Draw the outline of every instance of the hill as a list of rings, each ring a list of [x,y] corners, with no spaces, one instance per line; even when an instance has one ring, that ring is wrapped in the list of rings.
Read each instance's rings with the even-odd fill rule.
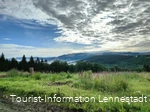
[[[150,60],[149,55],[150,57],[150,52],[141,52],[143,53],[137,52],[90,52],[86,53],[75,53],[67,54],[55,57],[38,57],[41,59],[47,60],[48,63],[50,63],[54,61],[55,60],[65,61],[72,64],[76,63],[76,62],[81,60],[82,61],[98,63],[106,65],[107,67],[111,67],[115,65],[125,68],[135,68],[143,66],[145,64],[150,65]],[[17,57],[19,58],[15,58],[19,61],[23,58],[21,57]],[[30,57],[26,57],[28,61],[30,58]],[[34,59],[35,61],[37,57],[34,57]]]
[[[111,67],[116,65],[123,68],[137,68],[143,66],[144,64],[149,65],[150,65],[150,55],[141,54],[135,55],[129,55],[118,54],[114,55],[98,55],[87,58],[82,61],[97,63],[103,64],[108,67]]]

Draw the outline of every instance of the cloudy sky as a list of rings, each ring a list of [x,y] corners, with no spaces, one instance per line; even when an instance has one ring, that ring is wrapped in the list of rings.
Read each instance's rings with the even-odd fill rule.
[[[42,57],[51,56],[58,56],[58,55],[76,52],[103,51],[139,51],[141,52],[150,50],[150,0],[0,0],[0,53],[4,53],[6,57],[16,57],[21,56],[24,54],[27,56],[44,56]]]

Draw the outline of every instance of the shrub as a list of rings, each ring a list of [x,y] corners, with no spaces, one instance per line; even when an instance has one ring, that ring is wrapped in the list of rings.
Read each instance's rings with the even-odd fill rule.
[[[52,82],[55,82],[57,78],[57,74],[53,74],[52,77],[51,81],[52,79]]]
[[[86,71],[82,73],[84,74],[80,77],[79,82],[74,83],[73,86],[77,88],[81,88],[79,87],[86,89],[93,89],[93,84],[94,84],[92,79],[93,79],[92,73],[91,69],[90,71]]]
[[[68,72],[66,78],[69,79],[67,78],[72,78],[71,74],[69,73]]]
[[[106,85],[105,80],[95,79],[94,82],[94,89],[100,91],[106,91],[108,85]]]
[[[0,86],[0,91],[1,93],[6,91],[7,89],[8,88],[4,86]]]
[[[117,86],[117,91],[123,90],[121,91],[126,91],[128,87],[128,83],[123,80],[122,80],[118,81],[118,82],[116,86]]]
[[[89,90],[93,88],[93,82],[88,79],[84,79],[82,78],[80,83],[82,84],[80,84],[82,88],[83,87],[85,89],[89,89]]]
[[[35,73],[31,76],[36,80],[41,80],[41,73],[39,72]]]
[[[12,77],[20,75],[18,70],[14,69],[10,70],[7,74],[7,75]]]
[[[83,72],[83,78],[88,79],[92,79],[93,77],[93,75],[91,70]]]

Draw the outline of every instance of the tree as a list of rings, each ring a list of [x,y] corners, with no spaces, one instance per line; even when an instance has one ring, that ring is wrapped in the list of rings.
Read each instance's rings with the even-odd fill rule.
[[[44,62],[47,63],[47,62],[46,58]]]
[[[62,62],[60,63],[61,71],[66,72],[68,71],[69,67],[67,63],[68,62]]]
[[[38,56],[35,62],[36,63],[40,63],[40,60]]]
[[[73,65],[69,65],[68,69],[70,70],[68,71],[72,73],[75,72],[75,66]]]
[[[31,55],[29,62],[29,67],[34,67],[35,64],[34,61],[33,57]]]
[[[12,58],[10,62],[10,69],[14,69],[13,68],[17,69],[18,67],[18,61],[14,58]]]
[[[113,72],[117,72],[121,71],[121,68],[120,68],[116,65],[112,68],[109,69]]]
[[[76,69],[79,73],[80,72],[85,70],[86,63],[81,61],[78,61],[76,64]]]
[[[38,56],[37,59],[35,61],[35,69],[36,71],[40,71],[40,60]]]
[[[100,71],[99,66],[99,64],[95,63],[94,63],[92,71],[95,72],[99,72]]]
[[[3,53],[2,53],[0,58],[2,63],[4,60],[5,62],[5,57]]]
[[[52,72],[60,72],[61,71],[60,68],[61,70],[60,65],[60,61],[57,60],[51,63],[51,68]]]
[[[5,57],[3,53],[2,53],[0,57],[0,71],[5,71],[6,64],[5,61]]]
[[[26,58],[24,54],[21,61],[19,64],[19,69],[22,70],[28,71],[28,68]]]
[[[42,58],[41,61],[42,65],[44,62],[44,60]]]
[[[144,71],[149,72],[150,72],[150,68],[149,65],[144,65],[143,68]]]

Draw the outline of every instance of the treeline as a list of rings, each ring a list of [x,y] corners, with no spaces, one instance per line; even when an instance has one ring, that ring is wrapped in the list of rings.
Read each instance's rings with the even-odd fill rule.
[[[35,67],[34,68],[35,71],[46,72],[79,72],[89,70],[93,70],[91,71],[96,72],[105,71],[106,69],[105,67],[99,64],[94,64],[80,61],[78,62],[74,65],[70,65],[66,62],[60,61],[57,60],[53,62],[50,64],[47,63],[47,60],[44,60],[39,58],[38,57],[35,61],[34,58],[31,56],[28,62],[25,55],[24,54],[21,61],[19,62],[14,58],[10,59],[12,60],[5,59],[5,57],[3,53],[2,54],[0,57],[0,71],[7,71],[13,69],[17,69],[21,71],[29,71],[30,66],[31,67]]]
[[[79,61],[74,65],[71,65],[66,62],[56,60],[50,64],[47,63],[47,60],[44,60],[37,57],[37,59],[33,60],[35,59],[31,56],[28,62],[25,55],[24,54],[21,61],[19,62],[14,58],[10,59],[12,60],[5,59],[5,57],[3,53],[2,53],[0,57],[0,71],[7,71],[13,69],[17,69],[21,71],[29,71],[29,68],[33,66],[35,71],[46,72],[80,72],[90,70],[92,70],[92,72],[110,71],[116,72],[119,71],[131,71],[127,69],[123,69],[117,66],[115,66],[111,68],[107,68],[100,64],[87,62]],[[149,65],[143,65],[143,68],[135,70],[131,70],[134,71],[140,71],[138,72],[145,71],[150,72],[150,68]]]

